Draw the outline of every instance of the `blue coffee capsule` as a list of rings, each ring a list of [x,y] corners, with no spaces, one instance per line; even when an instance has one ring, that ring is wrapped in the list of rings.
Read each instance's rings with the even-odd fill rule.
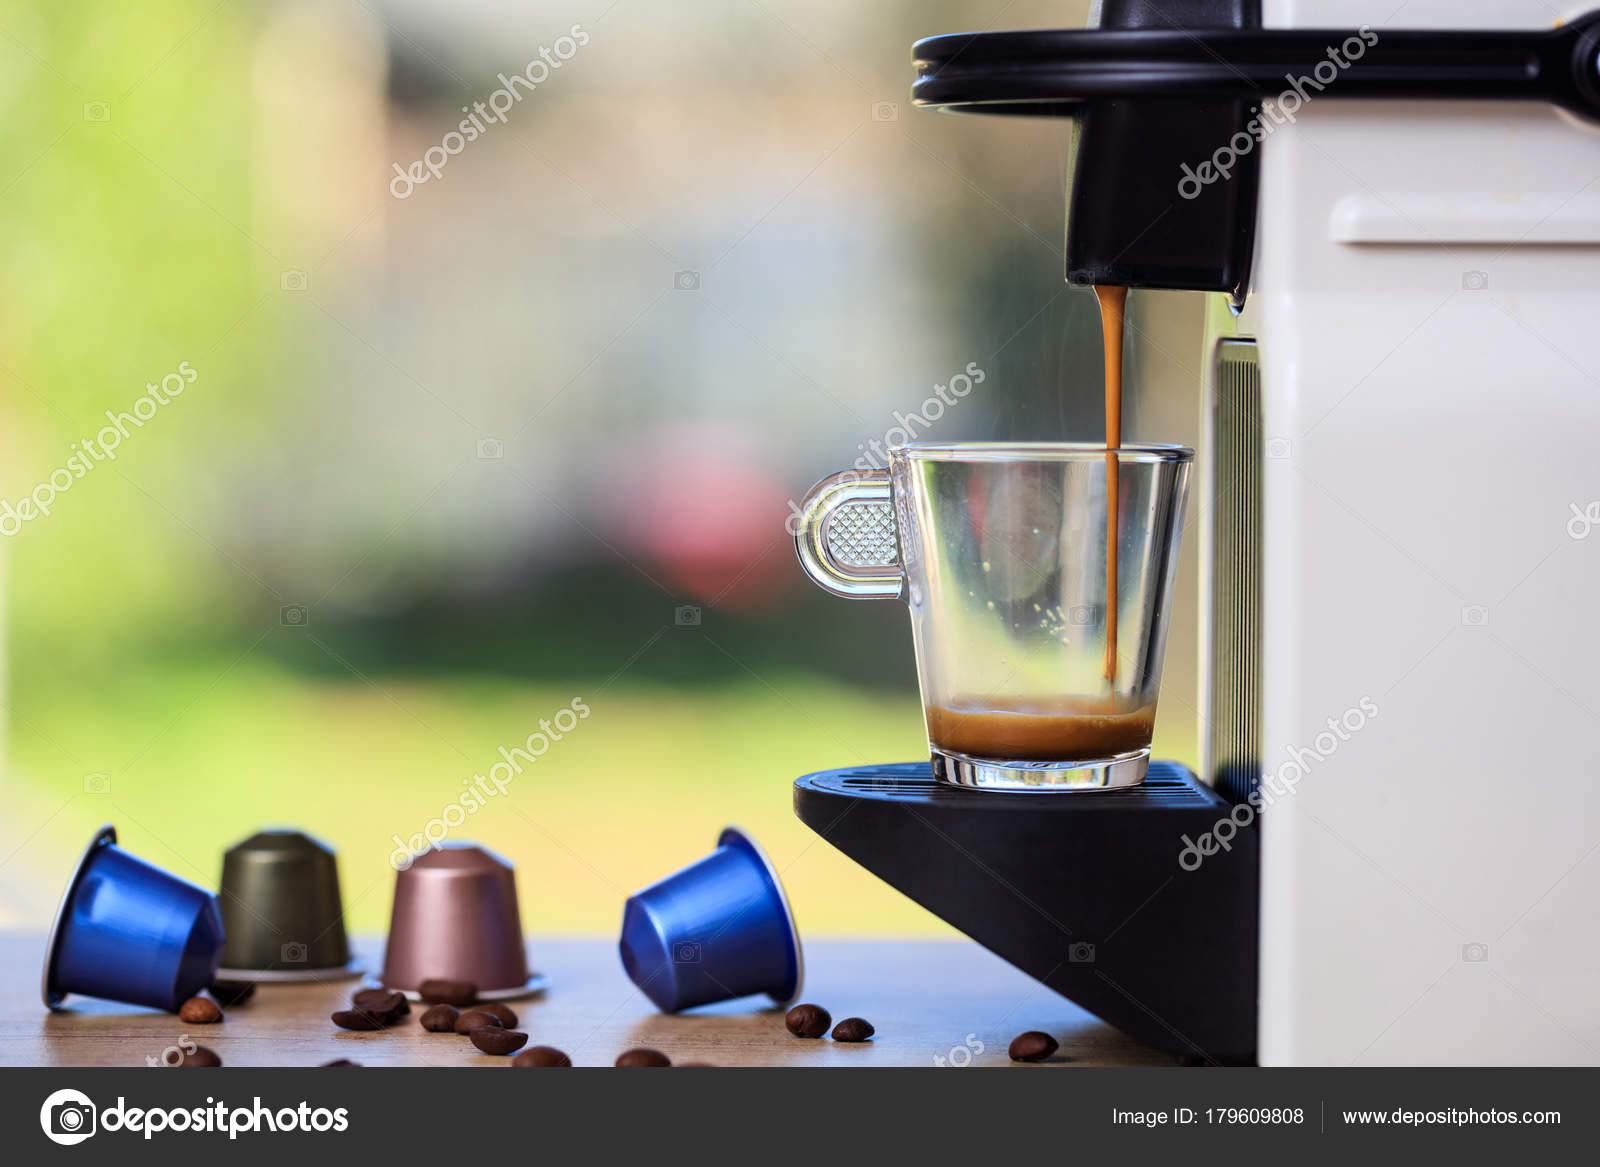
[[[779,877],[758,845],[742,831],[730,826],[721,833],[715,852],[630,897],[625,906],[619,949],[624,968],[635,985],[662,1011],[670,1012],[758,993],[766,993],[781,1005],[798,997],[803,976],[803,961],[798,932]]]
[[[114,827],[106,825],[95,834],[69,881],[47,943],[42,989],[45,1004],[52,1009],[73,993],[172,1011],[214,981],[223,946],[223,925],[216,896],[119,848]]]

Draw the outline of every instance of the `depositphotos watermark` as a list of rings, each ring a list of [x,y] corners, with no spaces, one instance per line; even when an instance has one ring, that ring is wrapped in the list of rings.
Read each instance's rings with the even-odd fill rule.
[[[449,158],[462,152],[467,145],[487,133],[492,124],[505,124],[512,109],[541,84],[591,40],[590,34],[577,23],[566,34],[557,38],[552,47],[540,46],[537,57],[529,61],[524,71],[507,77],[503,72],[496,76],[501,86],[489,94],[486,101],[477,101],[460,109],[468,116],[459,122],[457,128],[445,134],[439,144],[429,147],[421,158],[404,168],[397,162],[393,164],[395,175],[388,186],[393,197],[402,200],[410,197],[416,186],[440,178]]]
[[[982,1055],[986,1048],[985,1043],[974,1033],[969,1033],[960,1044],[954,1045],[945,1053],[933,1055],[932,1062],[935,1067],[948,1068],[964,1068],[971,1065],[976,1057]]]
[[[148,1067],[181,1067],[186,1057],[194,1055],[199,1048],[198,1044],[186,1033],[180,1035],[175,1044],[166,1046],[159,1055],[146,1055],[145,1062]]]
[[[134,429],[142,429],[157,413],[197,380],[198,374],[187,361],[182,361],[174,372],[166,374],[159,384],[147,381],[145,394],[135,399],[128,411],[104,411],[109,423],[101,428],[93,439],[83,438],[71,444],[71,455],[29,492],[16,500],[0,499],[0,535],[10,537],[19,533],[24,523],[50,514],[57,498],[90,473],[100,462],[115,461],[117,450]]]
[[[920,433],[933,425],[971,393],[975,387],[986,381],[986,372],[973,361],[943,384],[934,384],[934,394],[924,400],[918,409],[908,414],[896,410],[891,415],[895,424],[887,429],[880,439],[870,439],[857,445],[859,455],[852,464],[851,470],[860,474],[885,467],[888,463],[890,447],[917,440]],[[790,536],[797,535],[803,512],[795,499],[789,499],[788,504],[790,514],[785,522]]]
[[[40,1124],[47,1138],[60,1145],[75,1145],[99,1134],[126,1132],[148,1140],[161,1133],[226,1134],[231,1142],[242,1134],[346,1132],[350,1127],[348,1108],[317,1107],[303,1100],[294,1106],[269,1107],[256,1095],[249,1105],[231,1106],[224,1100],[208,1098],[205,1105],[169,1108],[128,1106],[125,1097],[119,1094],[114,1105],[100,1108],[83,1092],[68,1088],[48,1094],[40,1109]]]
[[[1346,69],[1363,57],[1367,49],[1377,44],[1380,38],[1369,26],[1363,25],[1339,46],[1330,46],[1326,51],[1327,60],[1317,63],[1310,76],[1285,74],[1287,88],[1251,111],[1257,115],[1197,167],[1182,164],[1178,192],[1184,200],[1194,200],[1210,183],[1228,180],[1239,158],[1248,155],[1280,125],[1295,122],[1295,115],[1313,96],[1308,90],[1322,92]]]
[[[395,846],[389,861],[396,871],[405,871],[425,850],[438,849],[449,834],[486,806],[488,799],[505,794],[512,781],[523,772],[524,761],[530,765],[543,756],[593,712],[580,696],[575,698],[550,718],[541,718],[536,729],[521,746],[499,748],[500,760],[490,766],[487,777],[479,773],[460,781],[467,788],[436,817],[429,820],[421,831],[404,840],[397,834],[391,836]]]
[[[1378,715],[1378,706],[1370,697],[1362,696],[1357,705],[1348,709],[1338,718],[1329,718],[1326,723],[1328,728],[1315,736],[1311,747],[1287,747],[1288,758],[1276,771],[1264,777],[1258,787],[1198,839],[1193,840],[1186,834],[1181,837],[1182,846],[1178,856],[1179,865],[1186,873],[1198,870],[1206,858],[1220,851],[1231,851],[1232,842],[1239,832],[1252,824],[1263,807],[1270,807],[1280,798],[1288,797],[1314,766],[1326,760]]]

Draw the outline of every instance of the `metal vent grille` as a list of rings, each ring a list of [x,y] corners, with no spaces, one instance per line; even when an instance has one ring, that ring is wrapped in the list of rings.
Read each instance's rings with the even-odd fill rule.
[[[857,502],[840,506],[828,519],[825,536],[829,552],[839,562],[852,567],[876,567],[891,566],[897,562],[896,532],[892,506],[887,502]]]
[[[1211,686],[1208,715],[1210,782],[1229,801],[1239,803],[1259,788],[1261,773],[1261,615],[1262,463],[1261,386],[1256,343],[1230,339],[1218,343],[1213,374],[1210,503],[1212,510],[1211,580]]]

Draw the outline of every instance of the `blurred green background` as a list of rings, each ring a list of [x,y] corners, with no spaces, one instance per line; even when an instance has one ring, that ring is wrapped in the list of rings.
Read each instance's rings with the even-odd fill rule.
[[[353,928],[382,930],[394,877],[387,856],[499,758],[575,697],[594,712],[453,837],[479,839],[517,862],[528,930],[611,934],[625,895],[706,851],[725,822],[740,822],[771,851],[809,933],[933,934],[944,926],[839,856],[791,817],[790,782],[810,769],[925,755],[904,608],[826,597],[801,579],[783,521],[811,481],[849,463],[969,362],[986,382],[928,431],[935,438],[1099,438],[1100,357],[1093,297],[1061,282],[1061,217],[1071,138],[1063,125],[918,114],[906,100],[913,38],[970,27],[1081,24],[1085,5],[744,0],[632,3],[155,0],[135,6],[20,0],[0,14],[0,294],[1,496],[12,507],[84,453],[83,442],[186,362],[196,379],[55,496],[48,513],[5,525],[5,795],[0,820],[0,926],[43,928],[71,863],[96,824],[112,820],[131,850],[211,886],[224,848],[264,824],[297,824],[337,846]],[[1141,406],[1143,386],[1189,381],[1188,317],[1153,299],[1142,335],[1177,336],[1134,352],[1133,438],[1184,441],[1195,402]],[[590,41],[404,199],[389,184],[495,90],[578,24]],[[1178,613],[1157,749],[1192,760],[1192,620]]]

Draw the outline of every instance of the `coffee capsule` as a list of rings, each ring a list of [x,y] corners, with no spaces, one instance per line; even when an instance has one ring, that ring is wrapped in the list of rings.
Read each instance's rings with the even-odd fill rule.
[[[265,829],[236,844],[225,853],[219,895],[226,935],[220,974],[225,979],[275,982],[318,981],[358,975],[362,969],[351,957],[344,925],[336,858],[332,848],[294,829]]]
[[[778,875],[758,845],[737,827],[726,828],[712,854],[630,897],[625,907],[619,948],[624,969],[637,987],[665,1013],[757,993],[767,993],[780,1005],[797,998],[803,978],[803,958],[795,923]]]
[[[216,896],[119,848],[115,829],[107,824],[95,834],[68,882],[47,943],[42,982],[42,996],[47,1007],[57,1008],[68,994],[79,994],[172,1011],[215,980],[225,935]]]
[[[547,980],[527,967],[513,865],[486,849],[470,843],[449,843],[424,852],[397,874],[382,984],[415,999],[424,980],[447,980],[475,984],[480,1000],[510,999],[544,990]]]

